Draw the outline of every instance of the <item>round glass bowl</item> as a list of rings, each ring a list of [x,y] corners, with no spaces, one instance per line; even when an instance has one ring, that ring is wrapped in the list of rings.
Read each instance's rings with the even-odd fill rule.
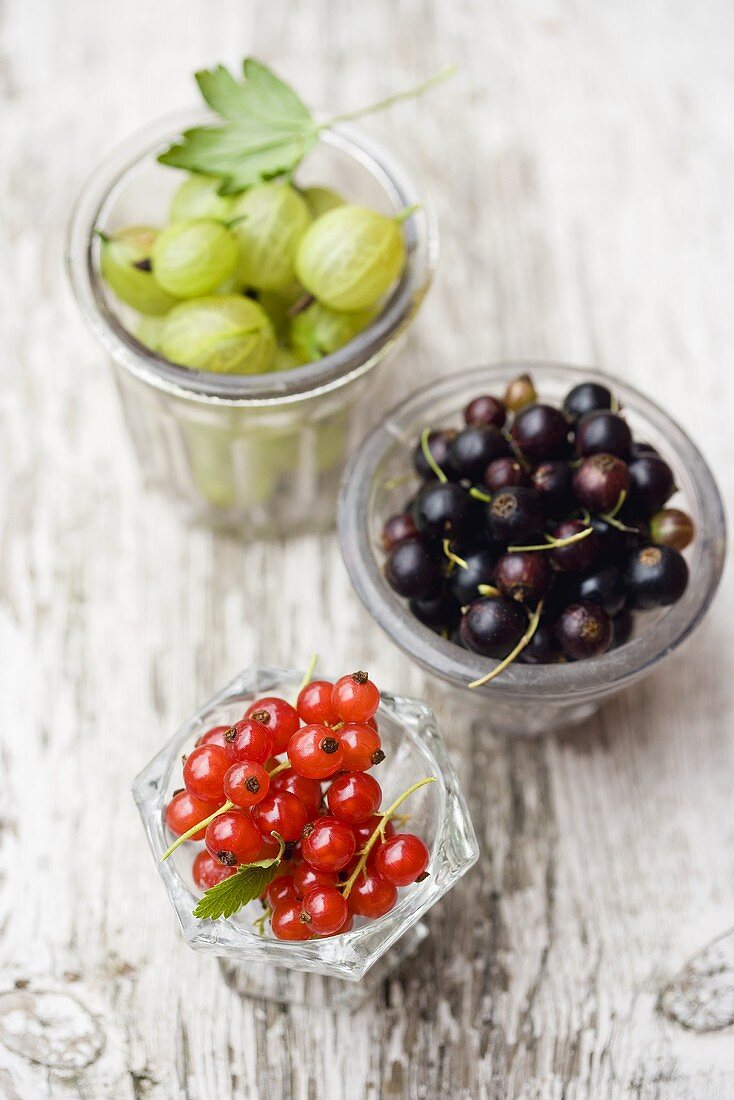
[[[68,234],[67,263],[71,285],[84,320],[111,362],[129,428],[147,483],[167,491],[182,502],[189,517],[239,531],[247,537],[274,536],[327,528],[331,523],[344,459],[379,410],[385,363],[413,319],[430,284],[438,258],[438,232],[432,206],[411,172],[376,142],[355,128],[341,125],[326,132],[299,172],[299,184],[332,186],[349,200],[392,214],[416,203],[420,207],[403,226],[408,250],[405,270],[378,317],[348,345],[316,362],[288,370],[253,376],[222,375],[176,366],[143,345],[124,327],[131,318],[107,290],[100,274],[100,243],[93,231],[98,227],[108,231],[130,224],[165,225],[171,197],[185,174],[157,164],[156,157],[185,129],[214,120],[207,112],[190,111],[164,117],[135,135],[105,159],[84,188],[73,214]]]
[[[510,734],[538,734],[581,721],[595,712],[604,700],[645,676],[697,627],[715,595],[723,565],[726,536],[723,506],[715,481],[701,454],[686,433],[654,403],[623,382],[600,371],[549,363],[512,362],[474,369],[422,389],[388,414],[383,424],[366,438],[345,471],[339,503],[339,525],[343,555],[352,583],[367,609],[392,640],[432,675],[455,687],[464,701],[473,700],[489,728]],[[560,405],[567,391],[581,381],[596,380],[610,387],[619,400],[636,439],[651,443],[671,466],[680,492],[674,499],[695,519],[696,538],[686,553],[691,579],[681,600],[669,607],[636,615],[635,635],[626,645],[594,659],[559,665],[533,666],[514,663],[490,683],[476,690],[467,687],[497,663],[459,647],[423,626],[388,585],[383,574],[384,554],[378,541],[385,519],[401,509],[419,480],[406,483],[405,474],[412,472],[411,454],[424,427],[463,426],[462,410],[472,398],[484,392],[502,396],[509,380],[526,371],[532,375],[540,399]]]
[[[302,677],[300,671],[255,666],[241,673],[180,726],[179,730],[136,778],[133,791],[156,864],[189,946],[222,957],[225,977],[240,993],[284,1001],[355,1007],[427,935],[420,919],[478,859],[478,846],[468,811],[442,737],[430,709],[417,700],[383,693],[377,716],[386,760],[377,770],[385,807],[413,784],[432,775],[437,781],[417,790],[404,805],[404,812],[410,815],[410,827],[425,841],[431,852],[428,879],[401,891],[396,907],[384,916],[371,922],[358,922],[353,931],[331,938],[292,943],[257,934],[252,921],[263,912],[259,902],[253,902],[229,920],[200,920],[191,915],[199,896],[194,890],[190,870],[200,844],[184,843],[164,864],[159,861],[171,841],[164,822],[165,807],[181,779],[181,754],[192,749],[197,737],[214,725],[229,725],[240,719],[248,704],[260,696],[274,694],[295,700]]]

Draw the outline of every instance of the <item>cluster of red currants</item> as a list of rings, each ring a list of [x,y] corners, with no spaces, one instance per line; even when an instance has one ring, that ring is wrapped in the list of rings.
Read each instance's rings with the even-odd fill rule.
[[[196,886],[205,891],[217,886],[245,866],[282,855],[276,875],[262,891],[275,937],[296,941],[342,933],[351,929],[354,917],[376,918],[388,912],[397,902],[397,890],[424,877],[430,856],[421,838],[409,833],[396,834],[390,816],[397,804],[381,814],[382,790],[368,770],[385,759],[375,716],[381,695],[366,673],[356,672],[332,682],[317,679],[302,687],[295,706],[274,695],[253,701],[242,719],[230,727],[216,726],[202,735],[183,765],[184,789],[176,791],[166,809],[166,824],[176,836],[204,842],[205,848],[197,854],[192,870]]]

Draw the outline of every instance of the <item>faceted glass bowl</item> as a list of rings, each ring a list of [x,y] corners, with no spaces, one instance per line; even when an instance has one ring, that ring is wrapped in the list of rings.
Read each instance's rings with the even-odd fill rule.
[[[433,675],[455,687],[458,698],[480,712],[488,727],[510,734],[539,734],[584,720],[596,711],[603,700],[649,674],[700,624],[718,588],[725,554],[726,530],[722,499],[709,468],[692,440],[663,410],[631,386],[600,371],[552,363],[512,362],[470,370],[426,387],[389,412],[382,425],[365,439],[344,474],[339,505],[339,526],[343,556],[353,584],[365,606],[391,640]],[[489,671],[496,662],[464,649],[429,630],[410,613],[407,603],[388,586],[383,573],[384,557],[379,540],[384,520],[402,507],[419,481],[403,475],[412,472],[411,454],[423,428],[463,425],[462,411],[470,399],[484,392],[501,396],[509,380],[526,371],[532,374],[540,399],[559,404],[570,388],[587,379],[609,386],[618,397],[636,440],[650,442],[671,466],[680,492],[672,501],[693,516],[697,537],[685,553],[690,570],[690,583],[682,598],[672,606],[637,615],[634,637],[625,645],[598,658],[565,664],[532,666],[514,663],[495,680],[477,690],[466,686]]]
[[[192,749],[198,736],[213,725],[230,724],[239,719],[250,702],[263,695],[276,694],[295,699],[302,674],[294,670],[255,666],[241,673],[181,725],[178,731],[135,779],[133,792],[156,864],[185,938],[191,947],[221,957],[245,971],[249,982],[247,991],[288,1000],[296,999],[294,989],[304,990],[303,983],[289,983],[279,971],[283,969],[360,983],[371,967],[388,956],[398,962],[404,953],[399,942],[478,859],[478,845],[463,795],[432,712],[420,701],[384,693],[377,717],[386,758],[377,771],[383,790],[383,806],[387,806],[404,790],[424,777],[435,776],[437,781],[413,793],[400,810],[410,815],[410,828],[422,837],[431,851],[428,879],[401,891],[395,908],[376,921],[362,922],[350,932],[336,937],[294,943],[259,935],[251,922],[263,912],[259,902],[253,902],[229,920],[200,921],[191,914],[200,895],[193,887],[190,868],[200,844],[184,843],[164,864],[160,860],[171,840],[164,821],[165,807],[176,787],[181,785],[181,755]],[[333,988],[326,999],[335,1001]],[[256,989],[251,978],[257,973]]]
[[[349,201],[369,205],[391,216],[412,205],[419,207],[403,226],[408,251],[404,272],[374,321],[347,345],[317,362],[255,376],[217,374],[173,365],[135,338],[128,328],[133,315],[110,294],[100,275],[100,243],[93,231],[99,226],[108,231],[130,224],[165,225],[172,194],[185,175],[157,163],[156,158],[184,129],[213,121],[213,115],[199,109],[165,116],[137,133],[104,160],[83,189],[71,219],[67,244],[67,266],[72,289],[84,320],[111,363],[131,435],[148,485],[173,494],[190,518],[233,529],[250,539],[326,529],[333,523],[336,497],[345,457],[380,411],[384,366],[414,318],[432,281],[438,258],[438,232],[434,210],[421,183],[403,163],[360,129],[342,124],[326,130],[297,175],[300,185],[318,184],[338,189]]]

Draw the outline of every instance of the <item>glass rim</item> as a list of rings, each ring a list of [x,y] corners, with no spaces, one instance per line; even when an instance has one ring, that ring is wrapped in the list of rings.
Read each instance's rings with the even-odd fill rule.
[[[694,486],[700,518],[695,543],[699,574],[692,572],[688,588],[679,602],[666,608],[654,627],[622,646],[593,659],[554,665],[525,665],[514,662],[497,679],[471,692],[477,699],[513,699],[574,702],[611,693],[639,679],[683,642],[705,616],[719,585],[725,557],[726,521],[722,499],[711,470],[699,450],[679,424],[639,390],[607,372],[550,361],[508,361],[478,367],[426,385],[392,408],[356,450],[343,474],[338,504],[338,524],[342,553],[352,585],[371,616],[396,645],[431,674],[469,691],[468,684],[486,674],[499,662],[468,651],[431,631],[411,615],[407,604],[388,586],[372,547],[373,536],[368,527],[376,471],[385,453],[420,414],[441,399],[448,400],[467,384],[475,386],[477,394],[507,381],[506,375],[532,372],[542,392],[542,371],[548,367],[567,376],[569,387],[583,381],[595,381],[611,387],[625,407],[635,411],[663,435]]]
[[[354,158],[378,181],[397,211],[416,204],[420,207],[403,226],[409,254],[403,275],[378,316],[348,344],[320,360],[286,370],[257,375],[226,375],[178,366],[146,347],[127,331],[106,300],[99,271],[99,244],[93,233],[126,180],[185,128],[213,120],[208,110],[190,108],[167,113],[134,132],[100,162],[83,187],[72,212],[66,242],[66,267],[73,294],[87,327],[117,363],[148,383],[187,399],[209,399],[218,403],[257,405],[278,403],[312,396],[343,386],[366,372],[383,359],[415,315],[431,283],[438,262],[439,242],[436,211],[420,181],[386,148],[358,128],[342,123],[321,132],[320,140]]]

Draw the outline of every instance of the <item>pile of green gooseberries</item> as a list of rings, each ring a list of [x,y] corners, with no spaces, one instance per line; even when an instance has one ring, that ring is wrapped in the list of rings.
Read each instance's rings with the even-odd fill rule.
[[[161,229],[145,225],[122,228],[110,234],[101,232],[101,274],[115,296],[139,315],[130,328],[139,341],[178,366],[219,373],[252,375],[288,369],[317,360],[346,345],[378,315],[385,298],[403,271],[407,254],[400,214],[394,219],[367,207],[347,203],[334,191],[320,187],[300,188],[282,179],[262,182],[235,196],[219,195],[220,180],[202,175],[189,175],[172,196],[169,225]]]

